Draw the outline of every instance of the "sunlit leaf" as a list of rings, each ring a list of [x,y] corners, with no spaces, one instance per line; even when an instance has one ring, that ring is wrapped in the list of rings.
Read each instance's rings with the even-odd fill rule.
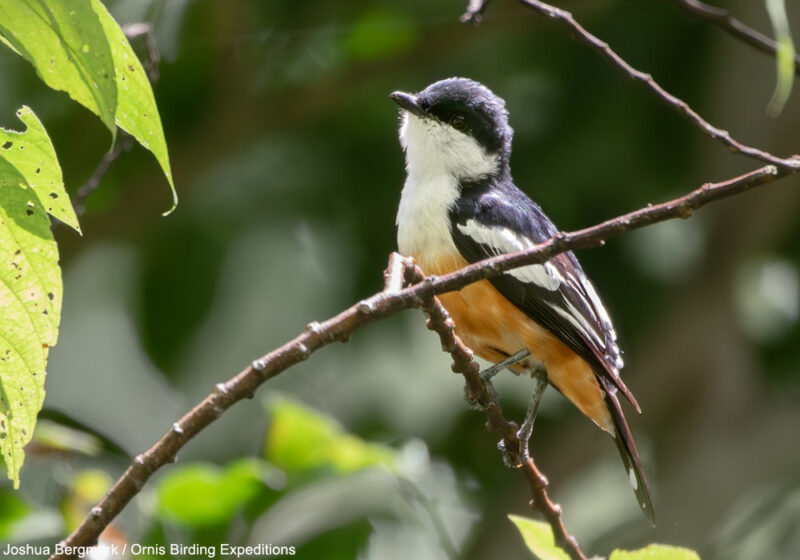
[[[177,202],[163,129],[149,80],[123,32],[100,0],[4,0],[0,5],[0,32],[4,43],[32,63],[42,80],[53,89],[67,92],[72,98],[99,116],[105,125],[115,134],[117,125],[128,132],[143,146],[154,154],[169,183],[173,198],[173,209]]]
[[[665,545],[655,544],[651,544],[644,548],[634,551],[614,550],[610,555],[609,560],[700,560],[699,554],[689,549]]]
[[[76,101],[98,115],[105,125],[113,132],[117,101],[117,87],[114,77],[114,63],[104,29],[89,0],[3,0],[0,4],[0,32],[16,51],[32,64],[43,81],[51,88],[66,92]]]
[[[0,129],[0,310],[0,449],[9,476],[17,487],[19,473],[24,457],[23,449],[32,437],[36,419],[44,397],[44,378],[49,347],[56,345],[62,297],[62,288],[57,248],[53,239],[45,208],[52,214],[77,229],[77,221],[64,189],[60,166],[44,128],[31,110],[24,106],[17,114],[28,129],[22,133]]]
[[[20,469],[24,458],[23,449],[33,435],[36,418],[43,402],[45,370],[49,347],[56,344],[62,297],[61,273],[58,264],[58,251],[51,232],[49,219],[37,196],[15,165],[19,151],[12,148],[0,151],[0,310],[0,433],[0,451],[6,465],[9,478],[18,486]]]
[[[157,488],[158,504],[158,514],[164,519],[187,527],[204,527],[216,525],[226,522],[246,503],[266,487],[265,481],[269,476],[271,467],[262,461],[246,459],[234,463],[223,469],[213,465],[203,464],[192,464],[173,470],[159,481]]]
[[[98,16],[111,49],[118,93],[115,118],[116,124],[133,136],[140,144],[152,152],[162,169],[169,183],[173,199],[173,207],[165,213],[171,212],[178,203],[170,165],[167,146],[160,117],[150,83],[142,66],[121,29],[100,0],[90,0]]]
[[[27,128],[24,132],[19,132],[0,128],[0,156],[12,160],[14,166],[23,176],[49,214],[79,232],[80,228],[72,205],[64,187],[61,169],[51,141],[42,124],[34,113],[26,106],[18,111],[17,115]]]
[[[777,83],[768,107],[769,116],[777,117],[782,111],[792,91],[795,72],[795,49],[791,34],[784,0],[766,0],[766,8],[771,22],[778,47],[776,53]]]
[[[569,560],[568,554],[562,549],[556,545],[552,531],[550,527],[547,523],[542,522],[515,515],[508,515],[509,519],[514,523],[520,532],[529,550],[540,560]]]
[[[364,468],[375,466],[393,467],[395,460],[395,451],[385,446],[366,442],[345,432],[341,426],[332,419],[290,400],[275,398],[268,403],[270,423],[266,437],[265,456],[273,464],[290,474],[319,469],[330,469],[341,474],[351,473]]]

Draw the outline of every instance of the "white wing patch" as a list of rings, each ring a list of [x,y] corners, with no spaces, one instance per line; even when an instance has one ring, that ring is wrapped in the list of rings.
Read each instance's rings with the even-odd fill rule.
[[[606,353],[606,357],[615,367],[614,375],[624,366],[616,344],[616,336],[609,315],[588,278],[583,277],[579,278],[568,268],[562,270],[549,261],[545,263],[529,265],[505,272],[518,280],[552,292],[567,290],[583,300],[583,312],[575,306],[569,297],[558,298],[561,301],[545,302],[548,306],[587,340]],[[528,249],[536,245],[531,239],[506,227],[484,225],[473,219],[468,219],[465,224],[457,224],[459,231],[477,243],[487,247],[490,254],[497,255],[510,253]],[[602,326],[602,333],[597,330],[597,325]]]
[[[526,237],[505,227],[483,225],[473,219],[468,219],[465,224],[457,224],[459,231],[473,239],[477,243],[486,246],[495,255],[505,254],[528,249],[536,244]],[[505,272],[519,280],[526,283],[532,283],[542,288],[552,291],[558,290],[564,279],[556,268],[550,262],[543,264],[528,265]]]
[[[638,491],[638,483],[634,469],[631,467],[628,471],[628,473],[629,481],[634,491]],[[642,504],[643,506],[644,508],[644,504]]]
[[[569,301],[566,301],[570,310],[566,310],[560,306],[555,304],[548,304],[552,309],[571,324],[588,339],[590,339],[602,349],[606,348],[605,340],[597,332]]]
[[[588,301],[588,308],[593,315],[595,320],[601,324],[610,341],[614,356],[607,356],[608,358],[613,359],[615,368],[619,370],[623,368],[624,362],[616,345],[617,335],[607,311],[599,298],[593,285],[588,279],[580,280],[568,271],[569,281]],[[601,348],[606,348],[607,344],[601,343]],[[593,328],[591,332],[596,332]]]

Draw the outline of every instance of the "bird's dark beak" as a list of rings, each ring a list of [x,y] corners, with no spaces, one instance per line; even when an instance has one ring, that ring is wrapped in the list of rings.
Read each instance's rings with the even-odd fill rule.
[[[427,116],[423,109],[419,106],[417,98],[415,95],[399,91],[397,91],[390,94],[390,98],[401,107],[401,108],[418,117],[423,118]]]

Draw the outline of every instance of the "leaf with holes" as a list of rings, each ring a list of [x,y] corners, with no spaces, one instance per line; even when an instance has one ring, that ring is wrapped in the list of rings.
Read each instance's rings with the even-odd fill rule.
[[[172,193],[174,210],[177,201],[163,129],[151,87],[143,68],[123,32],[100,0],[4,0],[0,5],[0,37],[4,43],[31,63],[48,86],[67,93],[75,100],[99,116],[105,125],[115,134],[117,126],[127,131],[143,146],[153,153],[167,178]]]
[[[17,111],[17,115],[27,128],[24,132],[0,129],[0,157],[12,158],[14,167],[26,178],[28,184],[35,192],[41,205],[45,207],[50,215],[80,232],[78,221],[71,203],[64,187],[62,173],[51,141],[42,124],[30,108],[24,107]]]
[[[56,344],[60,317],[62,290],[57,248],[51,232],[47,212],[78,230],[78,223],[64,188],[61,169],[48,135],[34,113],[26,106],[16,113],[28,129],[22,132],[0,129],[0,451],[10,479],[18,486],[19,471],[24,458],[23,448],[31,439],[36,419],[44,398],[44,378],[49,347]]]
[[[114,63],[110,46],[99,18],[89,0],[4,0],[0,5],[0,33],[13,48],[32,64],[43,81],[53,89],[66,92],[76,101],[98,115],[106,126],[113,132],[117,103],[117,84],[114,78]]]
[[[153,153],[169,183],[173,199],[173,207],[165,213],[170,213],[176,207],[178,200],[173,181],[166,142],[159,114],[152,89],[146,74],[123,32],[102,3],[98,0],[92,0],[92,4],[99,18],[112,52],[118,97],[117,98],[116,123],[135,138],[143,146]]]
[[[24,457],[24,447],[32,437],[36,419],[44,398],[44,378],[49,347],[56,343],[61,307],[62,287],[57,248],[50,229],[50,221],[38,197],[11,160],[0,152],[0,452],[6,465],[8,476],[18,488],[20,470]]]

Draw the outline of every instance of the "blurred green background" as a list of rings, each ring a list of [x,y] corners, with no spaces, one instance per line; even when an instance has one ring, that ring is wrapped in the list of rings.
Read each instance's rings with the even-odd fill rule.
[[[512,163],[515,180],[565,229],[576,229],[758,166],[729,154],[551,23],[510,2],[497,2],[479,29],[457,23],[465,1],[293,1],[126,0],[109,3],[119,23],[152,22],[162,59],[155,91],[169,145],[181,206],[168,218],[169,191],[152,156],[139,147],[119,158],[87,204],[82,239],[64,227],[56,229],[66,281],[61,338],[51,357],[40,429],[29,449],[19,493],[0,485],[0,542],[52,544],[74,525],[136,454],[146,449],[199,399],[254,358],[382,286],[381,272],[395,244],[394,217],[405,172],[396,134],[397,111],[386,95],[396,89],[417,90],[438,79],[458,75],[480,80],[506,99],[516,133]],[[797,558],[800,554],[800,269],[800,179],[795,177],[702,210],[690,219],[653,226],[578,255],[612,312],[626,357],[625,379],[644,409],[641,417],[627,409],[655,495],[659,524],[652,530],[637,507],[613,444],[558,395],[549,391],[533,437],[534,454],[583,549],[596,554],[657,541],[697,548],[706,559]],[[505,468],[482,418],[463,401],[461,384],[419,312],[407,312],[358,332],[348,344],[328,348],[261,388],[255,401],[240,404],[187,446],[176,464],[162,470],[120,517],[106,538],[129,543],[265,543],[295,545],[299,558],[530,558],[507,513],[530,515],[524,477]],[[560,3],[628,60],[736,137],[781,155],[800,152],[798,92],[776,120],[765,115],[775,80],[775,61],[661,2],[585,0]],[[0,52],[0,121],[15,128],[14,111],[23,104],[33,107],[51,133],[71,194],[86,180],[109,147],[110,135],[86,110],[42,85],[29,65],[8,51]],[[523,416],[531,381],[506,375],[497,384],[509,416]],[[768,33],[770,26],[762,2],[739,0],[726,3],[740,18]],[[794,29],[800,29],[800,13],[789,4]]]

